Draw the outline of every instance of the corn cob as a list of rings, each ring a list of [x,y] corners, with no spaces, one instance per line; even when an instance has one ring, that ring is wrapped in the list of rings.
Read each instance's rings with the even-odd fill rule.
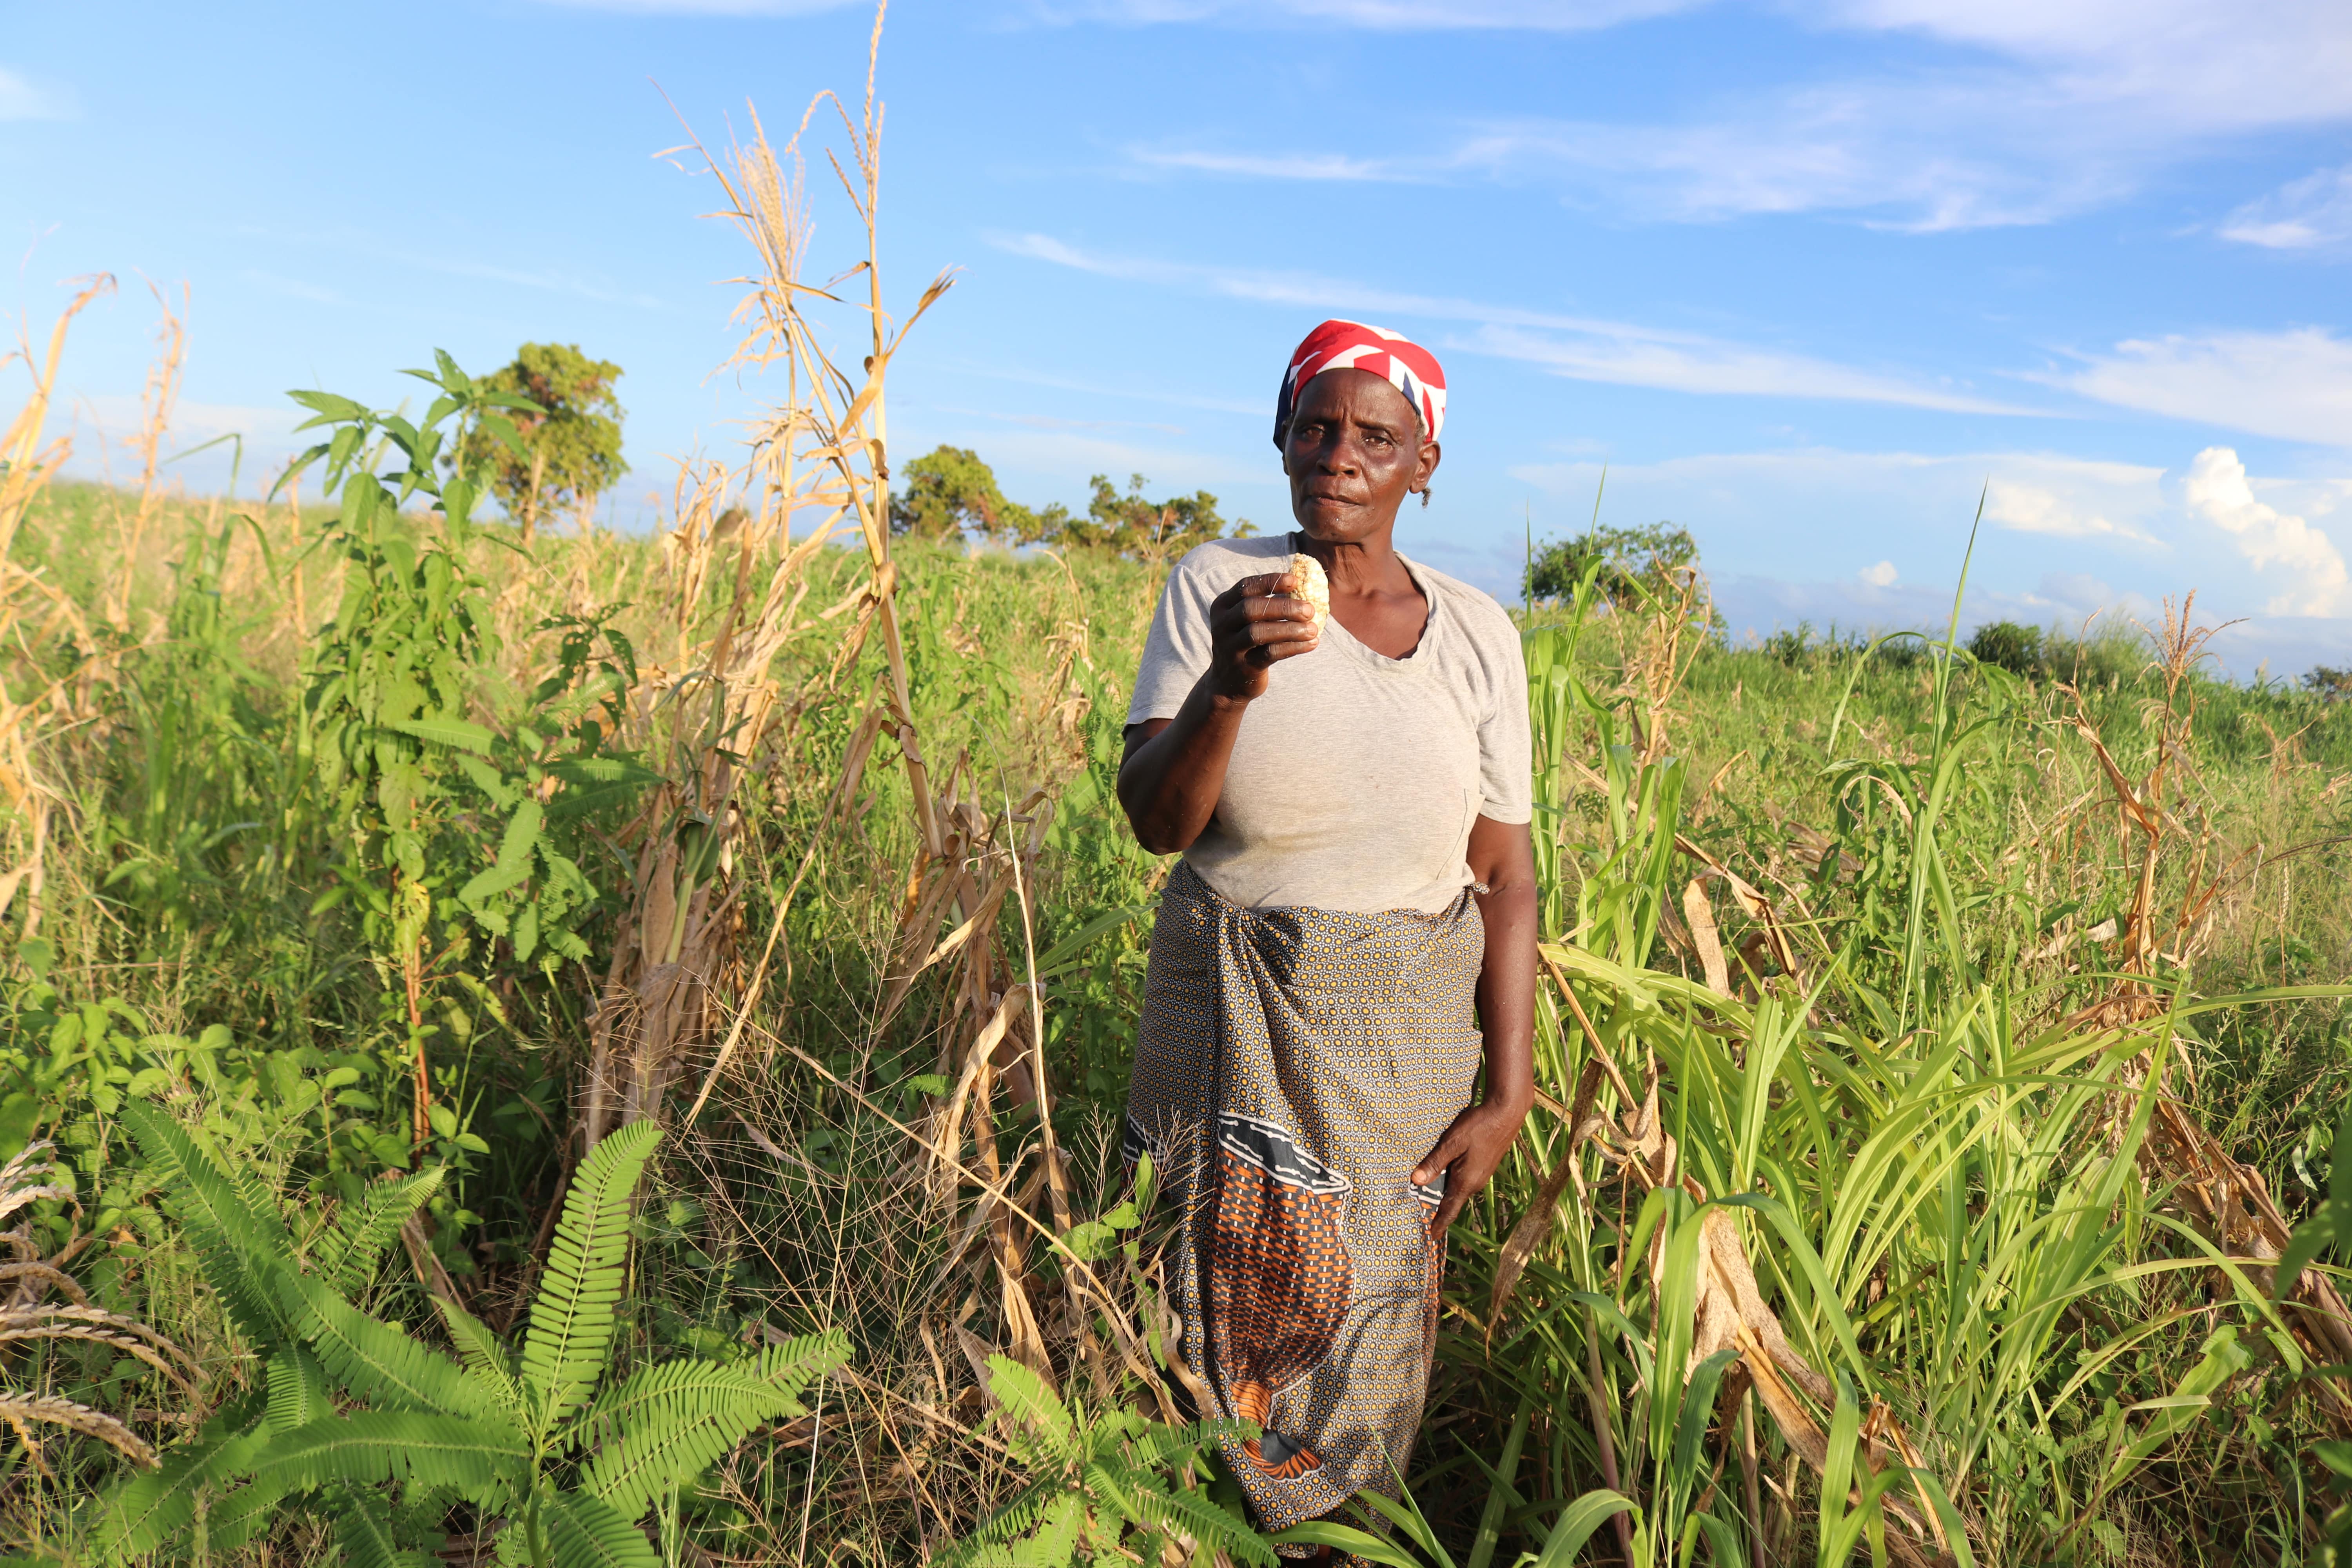
[[[1307,605],[1312,615],[1315,630],[1319,637],[1328,618],[1330,602],[1328,578],[1320,562],[1311,555],[1301,552],[1290,555],[1286,569],[1298,584],[1296,595]]]

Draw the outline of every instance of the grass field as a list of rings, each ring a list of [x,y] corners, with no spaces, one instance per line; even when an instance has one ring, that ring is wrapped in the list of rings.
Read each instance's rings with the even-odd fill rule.
[[[1454,1562],[1512,1562],[1612,1468],[1642,1531],[1588,1545],[1600,1557],[1817,1553],[1819,1485],[1801,1461],[1804,1436],[1725,1384],[1691,1445],[1672,1442],[1685,1387],[1654,1372],[1708,1325],[1642,1231],[1711,1245],[1706,1214],[1725,1215],[1793,1355],[1832,1381],[1827,1402],[1783,1391],[1834,1436],[1837,1377],[1937,1481],[1979,1561],[2309,1561],[2327,1503],[2304,1449],[2336,1429],[2325,1346],[2210,1255],[2260,1256],[2242,1208],[2215,1208],[2199,1158],[2245,1161],[2291,1222],[2323,1184],[2348,1054],[2336,998],[2294,994],[2346,976],[2341,787],[2352,766],[2347,709],[2185,677],[2167,697],[2161,660],[2118,636],[2070,689],[1894,644],[1725,649],[1637,610],[1579,618],[1531,616],[1549,936],[1567,991],[1547,989],[1540,1082],[1550,1101],[1456,1240],[1435,1406],[1412,1493]],[[899,747],[873,721],[886,658],[804,610],[756,678],[775,698],[720,748],[740,758],[701,973],[657,1106],[677,1131],[640,1214],[624,1356],[636,1364],[839,1326],[857,1346],[830,1405],[750,1437],[688,1489],[656,1532],[674,1557],[905,1562],[971,1528],[1012,1483],[971,1357],[1004,1351],[1080,1389],[1108,1311],[1143,1312],[1129,1285],[1074,1310],[1050,1235],[1093,1217],[1119,1184],[1111,1153],[1159,863],[1132,846],[1109,795],[1125,692],[1158,578],[1145,563],[910,551],[898,556],[910,714],[947,848],[928,869]],[[120,543],[137,497],[59,486],[26,520],[16,558],[65,590],[78,617],[27,759],[51,792],[39,879],[14,889],[8,1050],[13,1133],[57,1139],[79,1196],[35,1205],[44,1252],[89,1236],[73,1268],[102,1304],[158,1327],[203,1367],[205,1409],[257,1380],[120,1111],[145,1097],[263,1173],[296,1215],[347,1205],[383,1171],[444,1163],[425,1268],[385,1267],[371,1305],[429,1335],[425,1282],[440,1276],[492,1327],[512,1327],[578,1144],[594,1021],[678,804],[649,811],[694,763],[658,710],[735,604],[735,565],[764,592],[782,545],[720,563],[683,541],[547,538],[528,556],[480,542],[479,618],[499,636],[474,699],[493,726],[586,621],[623,632],[638,666],[611,745],[656,776],[580,818],[570,848],[593,889],[580,958],[544,965],[489,942],[432,966],[414,1027],[399,963],[347,888],[357,850],[315,763],[316,606],[345,605],[351,564],[310,555],[289,511],[157,507],[154,549],[126,569]],[[16,1381],[137,1422],[177,1415],[149,1368],[109,1345],[67,1341],[17,1351]],[[116,1461],[97,1441],[49,1438],[44,1472],[20,1449],[6,1497],[19,1532],[56,1544]],[[863,577],[862,558],[829,548],[802,560],[806,605],[832,606]],[[457,870],[496,859],[487,800],[446,806]],[[1058,1184],[1050,1180],[1024,984],[1035,973]],[[2141,800],[2164,803],[2158,839],[2126,823],[2094,735]],[[247,1552],[325,1550],[295,1505]],[[1588,1069],[1605,1051],[1629,1084],[1656,1075],[1652,1123]],[[955,1160],[923,1159],[908,1131],[934,1139],[963,1079]],[[683,1115],[738,1016],[746,1026],[698,1117]],[[1617,1119],[1570,1155],[1568,1108]],[[411,1135],[420,1042],[436,1120]],[[1703,1194],[1769,1194],[1776,1209],[1698,1209]],[[2198,1134],[2166,1136],[2156,1085]],[[962,946],[900,982],[976,913]]]
[[[789,164],[758,142],[714,159],[759,258],[744,349],[782,388],[742,468],[689,468],[658,537],[546,531],[526,549],[436,459],[437,433],[491,411],[446,363],[418,426],[309,394],[330,440],[298,510],[47,482],[37,421],[0,472],[0,1141],[51,1144],[0,1180],[11,1238],[0,1527],[33,1560],[558,1563],[1272,1562],[1183,1413],[1152,1223],[1129,1204],[1116,1139],[1160,862],[1134,845],[1111,794],[1127,690],[1164,563],[1094,553],[968,554],[887,535],[882,383],[898,345],[875,294],[864,379],[834,367],[810,322]],[[1938,627],[1866,647],[1793,636],[1732,648],[1708,635],[1702,577],[1661,574],[1645,598],[1526,611],[1545,939],[1536,1115],[1454,1237],[1429,1423],[1393,1511],[1356,1549],[1392,1563],[2326,1563],[2352,1347],[2331,1258],[2283,1293],[2272,1266],[2326,1190],[2347,1074],[2352,705],[2206,678],[2194,606],[2006,670]],[[873,211],[872,116],[844,166]]]

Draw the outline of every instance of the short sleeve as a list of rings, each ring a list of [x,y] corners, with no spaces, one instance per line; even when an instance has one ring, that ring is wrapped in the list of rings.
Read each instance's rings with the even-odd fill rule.
[[[1214,592],[1196,560],[1189,556],[1174,568],[1161,592],[1141,658],[1126,721],[1131,726],[1153,719],[1174,717],[1209,664],[1212,646],[1209,629],[1209,608]]]
[[[1482,626],[1481,647],[1494,673],[1495,707],[1479,723],[1482,815],[1502,824],[1523,824],[1532,819],[1532,748],[1525,659],[1517,626],[1498,612],[1492,628]]]

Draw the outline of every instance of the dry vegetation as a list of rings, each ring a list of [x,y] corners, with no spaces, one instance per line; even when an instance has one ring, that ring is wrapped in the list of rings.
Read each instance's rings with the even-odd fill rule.
[[[738,360],[773,402],[739,464],[688,468],[657,539],[548,531],[520,550],[369,446],[332,506],[177,500],[158,485],[181,347],[169,309],[136,490],[58,484],[44,405],[79,296],[15,369],[33,388],[0,470],[0,914],[6,921],[0,1137],[56,1141],[72,1185],[17,1204],[0,1414],[25,1439],[0,1479],[0,1508],[27,1552],[74,1558],[122,1473],[264,1392],[263,1373],[198,1276],[169,1185],[120,1124],[131,1101],[161,1104],[312,1235],[405,1167],[446,1173],[365,1303],[432,1336],[436,1295],[509,1332],[543,1277],[566,1184],[600,1139],[650,1119],[674,1131],[635,1224],[624,1359],[747,1358],[787,1336],[845,1330],[853,1359],[645,1519],[660,1562],[940,1561],[992,1517],[1036,1561],[1211,1561],[1232,1491],[1179,1434],[1189,1394],[1160,1298],[1155,1235],[1121,1210],[1115,1127],[1160,866],[1126,836],[1108,786],[1157,563],[913,548],[888,533],[887,372],[947,278],[895,317],[878,263],[880,112],[870,89],[857,112],[822,98],[792,141],[702,154],[751,249]],[[2345,1308],[2321,1270],[2274,1303],[2270,1268],[2326,1176],[2343,1081],[2350,721],[2314,697],[2207,680],[2190,600],[2159,627],[2095,639],[2063,680],[2018,679],[1931,638],[1730,650],[1706,637],[1703,578],[1665,570],[1640,603],[1528,618],[1546,943],[1538,1112],[1512,1161],[1457,1228],[1431,1422],[1389,1552],[1464,1565],[1580,1561],[2318,1563],[2331,1500],[2311,1447],[2347,1426]],[[469,653],[451,702],[375,721],[361,763],[331,763],[364,605],[446,570]],[[866,247],[828,282],[814,273],[803,153],[838,126],[817,184],[860,219]],[[412,1486],[410,1529],[468,1562],[498,1521]],[[292,1500],[238,1559],[324,1557],[339,1549]]]

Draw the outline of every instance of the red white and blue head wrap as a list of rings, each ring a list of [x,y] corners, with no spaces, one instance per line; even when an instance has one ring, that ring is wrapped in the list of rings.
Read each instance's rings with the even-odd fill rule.
[[[1377,326],[1334,319],[1318,325],[1296,349],[1282,382],[1276,416],[1276,440],[1282,441],[1300,392],[1309,380],[1324,372],[1349,368],[1362,370],[1389,380],[1419,412],[1427,441],[1436,442],[1444,420],[1446,398],[1444,372],[1433,354],[1403,336]]]

